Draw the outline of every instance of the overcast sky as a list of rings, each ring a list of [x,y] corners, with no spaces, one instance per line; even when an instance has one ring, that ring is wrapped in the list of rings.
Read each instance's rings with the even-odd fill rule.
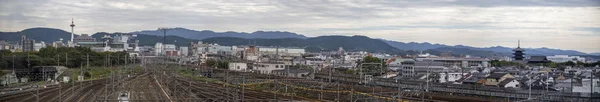
[[[426,42],[453,45],[466,45],[480,47],[501,46],[516,47],[518,38],[522,43],[522,47],[533,48],[545,47],[554,48],[576,50],[584,52],[600,52],[600,0],[414,0],[407,1],[397,0],[383,0],[371,1],[367,0],[353,1],[305,0],[281,0],[277,1],[247,0],[142,0],[135,1],[131,0],[0,0],[0,32],[17,31],[34,27],[45,27],[56,28],[70,31],[71,18],[75,19],[75,33],[92,34],[96,32],[131,32],[141,30],[153,30],[159,27],[182,27],[195,30],[213,30],[219,32],[229,31],[246,32],[253,32],[258,30],[275,31],[289,31],[312,37],[324,35],[363,35],[375,38],[381,38],[403,42]]]

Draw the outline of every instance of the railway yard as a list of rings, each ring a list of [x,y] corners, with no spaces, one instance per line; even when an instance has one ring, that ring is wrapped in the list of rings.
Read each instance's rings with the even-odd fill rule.
[[[525,94],[512,94],[505,92],[507,90],[477,89],[466,87],[454,87],[452,85],[424,87],[424,82],[400,81],[378,79],[361,85],[358,77],[340,74],[330,74],[326,71],[314,73],[314,79],[294,78],[282,75],[262,74],[250,72],[242,72],[202,67],[195,65],[183,65],[171,63],[154,63],[134,65],[141,67],[141,71],[132,71],[132,67],[121,67],[113,69],[106,77],[81,81],[60,83],[41,84],[35,83],[36,87],[17,90],[4,91],[0,96],[0,102],[86,102],[119,101],[123,102],[136,101],[179,102],[246,101],[252,102],[261,101],[311,101],[352,102],[356,101],[365,102],[382,102],[386,101],[405,102],[419,101],[438,102],[458,101],[465,102],[496,102],[519,101],[530,101]],[[543,97],[543,93],[534,93],[535,96]],[[567,99],[569,97],[554,97]],[[424,91],[426,87],[430,91]]]

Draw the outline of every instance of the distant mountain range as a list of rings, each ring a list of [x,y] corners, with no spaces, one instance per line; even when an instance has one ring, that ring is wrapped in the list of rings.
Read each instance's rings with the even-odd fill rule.
[[[62,38],[65,43],[69,40],[70,40],[71,36],[70,32],[67,32],[63,30],[51,28],[29,28],[31,29],[26,29],[19,32],[0,32],[0,40],[9,41],[20,41],[22,35],[26,35],[27,38],[30,38],[36,40],[37,42],[42,41],[46,42],[44,43],[49,43],[57,41],[61,39]]]
[[[423,43],[419,43],[411,42],[407,43],[394,41],[382,39],[378,39],[385,42],[390,45],[399,49],[408,50],[414,50],[418,51],[432,49],[443,47],[449,47],[451,46],[440,44],[433,44],[425,42]]]
[[[249,45],[249,44],[261,46],[297,47],[304,48],[308,51],[312,52],[325,51],[337,51],[341,47],[347,51],[363,51],[385,53],[397,53],[401,51],[379,40],[369,38],[365,36],[320,36],[318,37],[309,38],[305,39],[293,38],[269,39],[249,39],[229,37],[220,37],[210,38],[202,40],[203,42],[208,43],[217,43],[221,45],[231,46],[234,45]]]
[[[142,46],[152,46],[156,44],[158,42],[163,42],[163,36],[149,35],[148,35],[141,34],[137,35],[136,39],[139,40],[139,44]],[[189,39],[177,36],[170,35],[166,37],[166,42],[170,44],[174,44],[178,46],[189,46],[191,42],[197,42],[200,40],[190,39]],[[124,33],[113,33],[100,32],[93,34],[92,37],[97,39],[101,39],[105,35],[109,35],[122,34]]]
[[[336,50],[341,47],[348,51],[358,51],[381,52],[396,54],[414,54],[422,52],[427,53],[438,54],[442,52],[450,52],[456,55],[489,56],[499,56],[497,55],[511,56],[513,48],[498,46],[481,48],[461,45],[451,46],[442,44],[420,43],[411,42],[406,43],[381,39],[374,39],[363,36],[322,36],[309,38],[299,34],[289,32],[273,31],[257,31],[252,33],[234,32],[216,32],[207,30],[199,31],[191,30],[183,28],[173,28],[167,30],[167,42],[175,44],[179,46],[187,46],[192,42],[202,41],[208,43],[217,43],[221,45],[250,45],[269,46],[292,47],[297,47],[304,48],[308,51]],[[0,40],[13,41],[19,41],[22,34],[24,34],[29,38],[39,41],[50,43],[58,40],[63,37],[64,41],[70,39],[70,33],[59,29],[49,28],[31,28],[18,32],[0,32]],[[600,55],[600,53],[596,53],[588,54],[573,50],[565,50],[545,48],[525,48],[527,55]],[[145,30],[130,33],[138,34],[137,39],[140,40],[140,45],[153,45],[157,42],[162,42],[162,38],[163,32],[159,30]],[[119,33],[113,33],[99,32],[92,35],[92,37],[99,39],[103,36],[109,34],[121,34]]]
[[[266,39],[290,38],[296,38],[303,39],[308,38],[303,35],[298,34],[289,32],[273,31],[257,31],[252,33],[236,32],[231,31],[223,32],[216,32],[208,30],[197,31],[183,28],[169,28],[171,29],[167,29],[167,35],[173,35],[182,37],[186,38],[202,40],[203,39],[217,37],[233,37],[238,38],[253,39],[257,38]],[[132,32],[130,33],[137,34],[143,34],[152,35],[163,36],[164,34],[165,33],[161,30],[145,30],[141,31]]]
[[[489,51],[493,52],[497,55],[511,55],[513,48],[499,46],[487,47],[475,47],[460,45],[452,46],[440,44],[433,44],[425,42],[426,43],[416,43],[414,42],[406,43],[394,41],[379,39],[390,45],[402,50],[427,50],[431,49],[441,51],[447,51],[451,52],[462,53],[463,52],[457,52],[456,48],[461,48],[473,50],[478,51]],[[528,55],[542,55],[546,56],[555,55],[587,55],[589,54],[573,50],[568,50],[554,49],[542,47],[543,48],[523,48],[527,51],[525,53]],[[450,50],[450,49],[454,49],[455,50]],[[460,51],[464,51],[462,50],[457,50]]]

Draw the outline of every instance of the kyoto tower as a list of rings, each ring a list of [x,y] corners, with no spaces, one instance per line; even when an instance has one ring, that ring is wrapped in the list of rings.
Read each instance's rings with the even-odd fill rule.
[[[72,17],[72,24],[70,26],[72,29],[71,33],[71,37],[70,42],[73,42],[74,36],[74,26],[75,28],[74,22]]]

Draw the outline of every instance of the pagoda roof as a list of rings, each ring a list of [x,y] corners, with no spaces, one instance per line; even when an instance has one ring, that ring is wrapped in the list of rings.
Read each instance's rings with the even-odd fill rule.
[[[514,49],[512,50],[514,51],[525,51],[525,50],[519,47],[518,47]]]

